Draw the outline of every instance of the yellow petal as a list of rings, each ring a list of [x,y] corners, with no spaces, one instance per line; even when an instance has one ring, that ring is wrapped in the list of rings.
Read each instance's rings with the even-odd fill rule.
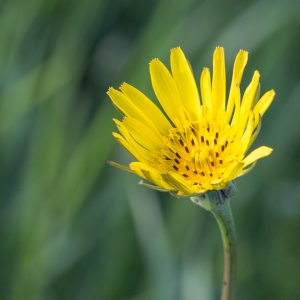
[[[237,176],[240,177],[246,174],[252,170],[255,166],[257,162],[256,160],[254,163],[250,164],[251,165],[247,168],[242,170],[242,172]]]
[[[226,170],[226,178],[224,173],[224,180],[229,181],[230,181],[236,178],[241,172],[244,166],[244,164],[242,163],[235,163],[230,169]]]
[[[160,151],[163,148],[165,148],[164,144],[163,144],[161,136],[156,135],[151,129],[139,121],[135,119],[128,117],[126,117],[123,122],[123,125],[128,131],[137,143],[149,150],[156,150]]]
[[[225,110],[226,88],[226,80],[225,65],[224,48],[221,47],[217,47],[214,53],[213,60],[213,70],[212,91],[213,116],[217,116],[217,110],[220,109]]]
[[[261,98],[256,105],[254,109],[254,113],[260,114],[262,116],[268,108],[272,102],[275,96],[275,91],[273,90],[269,90],[271,91],[266,92]]]
[[[120,134],[116,133],[113,133],[114,138],[116,139],[119,144],[123,147],[139,161],[144,162],[145,162],[149,161],[148,157],[141,151],[135,147],[131,144],[131,146]]]
[[[154,183],[155,185],[163,188],[169,190],[173,189],[172,187],[163,180],[161,175],[158,171],[153,168],[148,166],[148,165],[138,162],[134,162],[130,164],[130,166],[131,170],[137,174],[139,176],[149,181]]]
[[[253,133],[252,134],[250,141],[248,145],[248,147],[246,151],[249,149],[255,140],[259,133],[261,128],[262,123],[261,119],[262,120],[261,116],[260,114],[256,115],[258,114],[254,115],[255,116],[254,127],[252,128],[255,128]]]
[[[107,93],[109,97],[110,97],[117,109],[121,111],[123,115],[131,117],[140,121],[146,124],[150,127],[151,127],[153,131],[158,131],[158,130],[155,125],[155,121],[154,119],[154,123],[149,119],[147,115],[147,111],[143,111],[134,104],[131,99],[129,99],[126,95],[119,91],[112,88],[110,88]]]
[[[244,154],[248,148],[252,134],[254,126],[254,117],[252,111],[249,116],[249,118],[248,122],[247,127],[241,139],[242,146],[240,152],[241,150],[241,154]]]
[[[181,119],[184,117],[180,113],[178,109],[179,107],[184,106],[182,100],[175,82],[167,68],[157,59],[155,59],[150,62],[150,72],[152,84],[155,93],[157,98],[162,106],[164,110],[172,121],[177,118]]]
[[[188,114],[191,118],[191,121],[195,121],[199,120],[200,116],[200,102],[198,90],[195,81],[193,74],[185,56],[181,49],[179,47],[171,50],[171,66],[172,74],[182,99],[183,99],[185,109],[187,110]]]
[[[211,90],[211,81],[210,72],[208,68],[204,68],[201,74],[200,81],[200,88],[201,94],[202,104],[206,107],[212,112]]]
[[[143,161],[147,161],[151,160],[151,156],[148,150],[147,150],[135,141],[131,135],[128,131],[124,126],[123,123],[115,119],[113,119],[113,120],[116,124],[120,132],[123,136],[125,140],[133,150],[136,153],[140,155],[143,159],[142,160],[138,159],[138,160]],[[137,157],[135,154],[134,156],[137,158]],[[112,134],[115,136],[115,133]]]
[[[194,190],[191,185],[178,174],[174,172],[169,172],[166,174],[162,174],[162,177],[166,182],[177,190],[181,191],[184,194],[189,195],[194,194],[195,191]]]
[[[171,128],[172,127],[170,123],[159,108],[147,97],[142,93],[138,90],[132,86],[126,83],[123,83],[120,88],[122,92],[126,95],[128,99],[130,99],[141,112],[146,113],[147,117],[154,123],[161,134],[168,135],[170,127]]]
[[[244,166],[245,167],[258,160],[271,154],[273,150],[273,149],[270,148],[265,146],[262,146],[256,149],[252,152],[243,160]]]
[[[237,85],[239,86],[243,75],[244,69],[247,63],[248,57],[248,52],[244,51],[245,50],[240,50],[236,57],[234,65],[232,78],[229,96],[227,106],[227,111],[228,117],[227,121],[229,122],[231,118],[235,102],[234,97],[234,90]]]
[[[239,126],[242,128],[245,126],[254,100],[259,84],[259,78],[260,76],[258,71],[255,71],[251,82],[247,88],[245,92],[242,100],[240,118]]]
[[[239,123],[240,115],[240,110],[241,100],[240,89],[239,85],[234,86],[236,87],[232,87],[232,90],[233,98],[235,102],[235,109],[231,124],[233,127],[237,125]]]

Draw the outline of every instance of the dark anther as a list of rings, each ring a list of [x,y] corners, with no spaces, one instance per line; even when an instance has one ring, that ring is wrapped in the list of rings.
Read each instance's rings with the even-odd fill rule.
[[[173,168],[177,171],[178,171],[178,167],[174,165],[172,165]]]
[[[201,136],[201,142],[204,143],[204,138],[205,137]]]
[[[215,134],[216,139],[218,139],[218,132],[216,132],[216,136]]]
[[[206,140],[206,145],[209,146],[209,142],[210,141]]]
[[[164,156],[166,159],[167,160],[172,160],[170,158],[164,155]]]
[[[194,147],[195,144],[194,139],[192,139],[191,142]]]
[[[216,153],[216,157],[219,157],[219,153],[217,151]]]
[[[187,178],[189,176],[187,174],[183,174],[181,175]]]
[[[228,140],[226,140],[225,147],[229,146],[228,145]]]
[[[216,146],[217,142],[217,139],[214,139],[214,143]]]
[[[222,159],[219,160],[220,164],[224,164],[223,163]]]
[[[196,137],[196,134],[195,129],[191,127],[191,130]]]
[[[198,185],[198,183],[196,182],[194,182],[193,185]]]
[[[182,140],[183,139],[179,139],[179,141],[182,147],[183,145],[184,147],[184,144]]]
[[[213,161],[211,162],[211,166],[214,166],[215,165]]]
[[[180,164],[180,161],[175,158],[174,161],[178,164]]]
[[[202,170],[201,175],[204,176],[205,176],[205,174]]]
[[[188,154],[189,152],[189,151],[188,147],[185,147],[185,150]]]
[[[222,145],[221,150],[223,153],[224,149],[224,145]]]
[[[213,174],[212,173],[208,174],[212,177],[213,177]]]
[[[198,174],[199,173],[195,170],[193,170],[194,174]]]
[[[180,159],[182,157],[176,152],[175,155],[178,156],[176,157]]]
[[[207,131],[209,132],[210,131],[210,127],[208,123]]]
[[[190,170],[188,166],[187,165],[185,166],[186,170],[190,171],[188,170]]]

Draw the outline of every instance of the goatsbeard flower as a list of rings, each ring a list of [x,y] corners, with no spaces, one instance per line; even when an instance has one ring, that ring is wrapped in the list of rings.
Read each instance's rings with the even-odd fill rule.
[[[261,118],[270,105],[275,95],[273,90],[268,91],[260,98],[259,72],[255,71],[251,82],[241,98],[240,84],[249,53],[241,49],[235,59],[231,84],[227,102],[226,98],[226,77],[224,51],[223,47],[216,47],[213,58],[213,75],[211,80],[209,68],[204,68],[200,78],[200,86],[201,102],[197,86],[189,63],[180,47],[171,50],[171,72],[157,59],[150,61],[150,72],[152,84],[155,94],[165,113],[160,110],[153,102],[142,93],[127,83],[121,84],[120,91],[110,88],[108,94],[116,108],[121,112],[124,117],[122,121],[114,120],[121,134],[112,133],[116,140],[128,151],[134,156],[137,161],[130,163],[129,168],[112,162],[112,164],[125,170],[133,172],[142,178],[154,184],[141,184],[155,189],[189,196],[203,193],[207,191],[224,189],[235,178],[243,175],[252,169],[258,160],[269,155],[273,149],[263,146],[245,155],[259,133],[261,122]]]

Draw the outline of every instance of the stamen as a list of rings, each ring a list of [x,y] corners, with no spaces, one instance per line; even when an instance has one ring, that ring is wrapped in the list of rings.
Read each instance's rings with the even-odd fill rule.
[[[174,161],[178,164],[180,164],[180,160],[179,162],[175,157]]]
[[[216,136],[215,134],[216,139],[218,139],[218,132],[216,132]]]
[[[206,145],[209,146],[209,142],[210,141],[206,140]]]
[[[164,155],[164,156],[166,159],[167,160],[172,160],[170,158]]]
[[[185,150],[188,154],[189,152],[190,154],[190,152],[187,146],[186,145]]]
[[[176,152],[175,155],[178,156],[176,157],[180,159],[182,157]]]
[[[224,145],[222,145],[221,150],[223,153],[224,149]]]
[[[182,147],[183,145],[184,147],[184,144],[182,140],[183,139],[179,139],[179,141]]]
[[[195,170],[193,170],[194,174],[198,174],[199,173]]]
[[[224,164],[223,163],[222,159],[219,160],[220,164]]]
[[[179,169],[177,166],[173,165],[172,166],[177,172]]]
[[[214,144],[217,145],[217,139],[214,139]]]
[[[217,158],[218,156],[219,158],[219,153],[217,152],[215,152]]]
[[[228,140],[226,140],[225,147],[229,146],[228,145]]]
[[[211,166],[215,167],[213,166],[215,165],[213,161],[211,161]]]
[[[194,139],[192,139],[191,142],[194,147],[195,144]]]
[[[185,167],[188,172],[190,169],[186,164]]]
[[[187,177],[185,178],[190,177],[186,174],[182,174],[182,176]]]
[[[204,143],[204,138],[205,137],[201,136],[201,142]]]
[[[201,172],[201,175],[204,176],[205,176],[205,174],[202,170]]]

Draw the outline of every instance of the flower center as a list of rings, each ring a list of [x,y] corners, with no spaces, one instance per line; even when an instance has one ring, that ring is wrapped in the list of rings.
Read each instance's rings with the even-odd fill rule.
[[[225,171],[237,160],[240,141],[236,139],[236,135],[233,128],[228,123],[217,120],[208,123],[207,121],[200,121],[192,123],[188,121],[183,122],[180,127],[170,129],[169,136],[164,138],[166,148],[161,150],[160,155],[156,155],[156,167],[162,171],[162,167],[166,171],[175,171],[189,181],[194,185],[199,185],[200,188],[205,188],[206,185],[215,182],[221,182]]]

